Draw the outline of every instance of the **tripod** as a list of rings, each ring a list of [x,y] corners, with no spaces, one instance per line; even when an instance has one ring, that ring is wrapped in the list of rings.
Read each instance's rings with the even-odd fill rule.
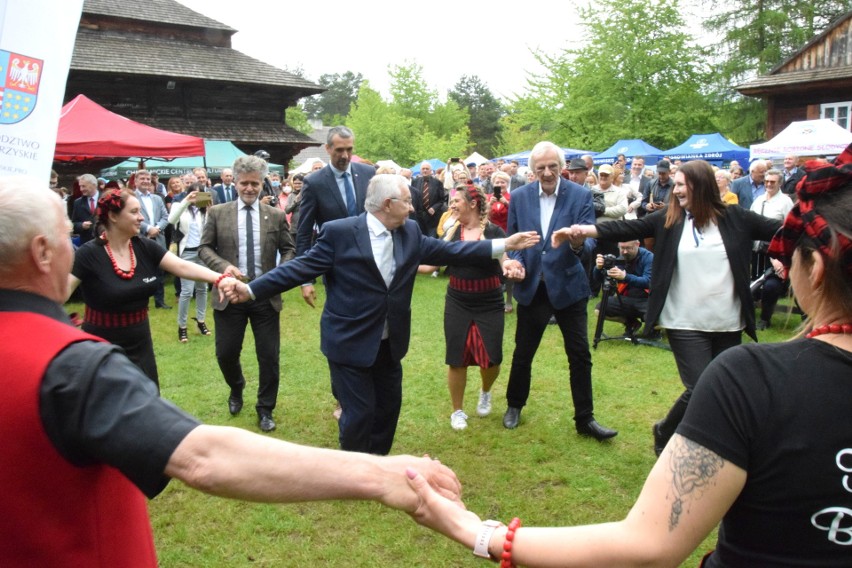
[[[602,297],[593,342],[593,348],[596,349],[600,341],[614,339],[622,339],[629,340],[635,344],[639,342],[632,333],[615,337],[611,337],[603,335],[603,326],[609,301],[611,296],[615,295],[619,303],[619,306],[623,308],[622,298],[614,292],[617,290],[617,284],[611,276],[605,275],[602,287]]]

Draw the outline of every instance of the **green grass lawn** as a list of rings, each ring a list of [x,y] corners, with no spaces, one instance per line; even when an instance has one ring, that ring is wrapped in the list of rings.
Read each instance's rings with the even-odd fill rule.
[[[393,453],[432,454],[454,469],[463,483],[465,505],[482,517],[507,521],[518,515],[526,526],[571,525],[622,519],[634,502],[654,461],[650,428],[682,391],[671,352],[619,341],[603,341],[592,354],[596,419],[621,433],[612,441],[604,444],[575,435],[567,365],[558,328],[549,326],[534,363],[532,393],[518,429],[511,431],[502,428],[506,385],[514,342],[515,315],[507,315],[504,349],[504,369],[494,388],[494,410],[487,419],[474,416],[479,388],[478,371],[471,370],[464,408],[471,417],[466,431],[454,432],[448,423],[451,409],[446,383],[442,318],[446,278],[418,277],[414,293],[411,349],[404,361],[404,400]],[[398,566],[485,566],[466,549],[413,523],[407,516],[374,503],[333,502],[274,505],[252,504],[209,497],[175,482],[149,504],[160,564],[165,567]],[[337,448],[337,430],[326,362],[319,349],[319,309],[310,309],[295,289],[285,294],[281,319],[282,337],[280,394],[275,416],[279,428],[270,435],[296,443]],[[163,396],[210,424],[230,425],[258,432],[251,393],[258,383],[252,333],[247,333],[243,361],[248,383],[245,411],[233,418],[227,412],[228,389],[216,365],[213,337],[201,337],[190,324],[190,343],[181,345],[177,340],[176,301],[169,285],[166,297],[175,310],[151,310],[152,326]],[[772,329],[761,333],[761,341],[782,341],[791,335],[800,318],[776,312]],[[714,533],[684,565],[697,566],[699,558],[714,546]],[[604,332],[619,334],[622,326],[607,321]],[[68,311],[82,311],[80,304],[68,304]],[[213,328],[212,310],[208,310],[208,325]],[[590,314],[590,338],[596,321]]]

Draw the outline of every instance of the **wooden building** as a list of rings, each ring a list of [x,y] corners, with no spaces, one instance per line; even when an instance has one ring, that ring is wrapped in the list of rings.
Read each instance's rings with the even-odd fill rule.
[[[271,161],[285,165],[304,148],[317,145],[316,141],[288,126],[285,121],[285,109],[303,97],[319,93],[325,90],[316,84],[232,49],[231,38],[237,30],[194,11],[173,0],[85,0],[65,93],[65,103],[81,93],[112,111],[151,126],[210,139],[228,139],[246,153],[265,150],[271,154]]]
[[[766,74],[736,87],[739,92],[745,95],[766,98],[768,105],[766,137],[770,139],[793,121],[829,118],[847,130],[852,130],[852,10],[840,17],[798,51]]]

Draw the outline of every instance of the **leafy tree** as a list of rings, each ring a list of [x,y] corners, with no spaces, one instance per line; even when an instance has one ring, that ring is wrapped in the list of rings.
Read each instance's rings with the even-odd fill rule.
[[[464,75],[448,93],[448,99],[453,101],[460,107],[467,110],[470,118],[468,124],[475,150],[486,156],[494,156],[499,142],[498,138],[501,128],[500,119],[504,113],[503,105],[480,80],[477,76],[470,76]]]
[[[385,159],[391,159],[400,164],[407,164],[415,159],[415,138],[412,134],[422,131],[422,122],[415,118],[406,117],[383,100],[378,92],[369,87],[368,81],[364,81],[361,86],[356,100],[345,122],[355,133],[357,138],[357,153],[362,157],[374,162]]]
[[[364,80],[362,74],[356,74],[349,71],[342,74],[322,74],[318,84],[327,90],[323,93],[306,98],[304,102],[304,110],[310,118],[318,118],[327,124],[340,124],[345,116],[349,114],[350,107],[358,95],[360,86]]]
[[[285,121],[287,125],[304,134],[309,134],[313,131],[313,127],[308,122],[308,118],[301,103],[296,105],[297,106],[289,107],[285,110]]]
[[[580,8],[579,13],[589,40],[582,48],[566,50],[554,56],[536,54],[547,71],[547,75],[529,79],[528,99],[521,107],[524,116],[514,118],[518,130],[528,129],[551,133],[550,139],[559,145],[602,150],[620,138],[640,138],[663,149],[679,144],[689,135],[713,128],[713,109],[706,88],[709,72],[705,53],[692,41],[676,5],[665,0],[610,0],[604,9]]]
[[[710,15],[704,22],[704,28],[720,39],[714,47],[719,60],[714,89],[720,109],[718,122],[722,130],[741,143],[748,143],[762,139],[765,124],[766,106],[763,100],[739,95],[734,88],[752,77],[766,73],[800,48],[814,36],[824,30],[834,19],[852,8],[852,0],[712,0]]]

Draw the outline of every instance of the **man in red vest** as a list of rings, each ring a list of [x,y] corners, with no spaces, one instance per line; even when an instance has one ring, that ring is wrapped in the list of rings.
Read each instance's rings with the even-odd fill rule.
[[[287,502],[326,499],[373,499],[391,507],[413,512],[418,502],[405,477],[406,467],[428,472],[431,482],[446,494],[458,496],[459,484],[453,472],[432,459],[407,456],[384,457],[301,446],[234,428],[205,425],[157,395],[156,387],[118,348],[74,328],[62,309],[73,259],[69,223],[59,197],[35,178],[0,178],[0,358],[4,363],[0,418],[0,564],[14,566],[157,567],[157,563],[145,499],[155,497],[173,477],[209,494],[263,502]]]

